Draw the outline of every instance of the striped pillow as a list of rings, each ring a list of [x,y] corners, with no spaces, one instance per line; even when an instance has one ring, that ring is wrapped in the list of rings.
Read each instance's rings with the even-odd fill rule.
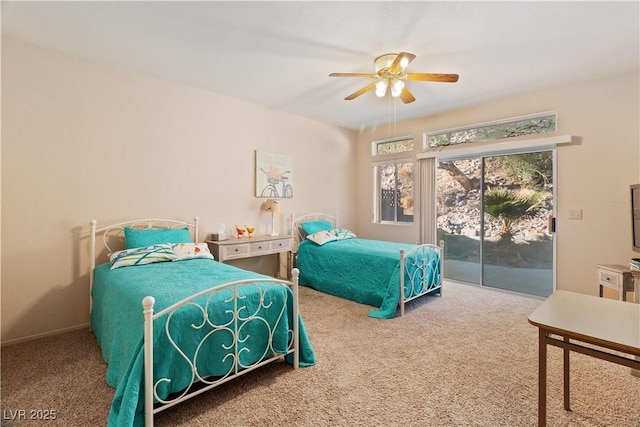
[[[159,244],[151,246],[129,249],[116,252],[110,255],[111,270],[122,267],[128,266],[141,265],[159,262],[171,261],[177,257],[174,253],[170,244]]]

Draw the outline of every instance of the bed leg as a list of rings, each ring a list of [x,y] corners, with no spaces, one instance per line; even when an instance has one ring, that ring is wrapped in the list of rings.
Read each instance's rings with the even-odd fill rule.
[[[93,285],[94,273],[96,266],[96,228],[97,222],[94,218],[90,222],[90,259],[89,282],[89,316],[91,316],[93,300],[92,302],[92,289]]]
[[[400,247],[399,253],[400,251],[400,294],[399,298],[400,306],[401,317],[404,316],[405,310],[404,292],[405,284],[405,270],[404,249]]]
[[[439,294],[442,298],[443,294],[443,283],[445,274],[444,269],[445,244],[444,240],[440,240],[439,244],[440,250],[440,292]]]
[[[145,373],[144,377],[145,409],[145,427],[153,427],[153,340],[153,307],[155,303],[155,298],[148,296],[142,300],[144,319],[144,369]]]
[[[299,296],[298,291],[299,270],[293,267],[292,272],[293,307],[292,314],[293,320],[294,358],[294,369],[298,369],[299,365],[299,323],[298,300]]]

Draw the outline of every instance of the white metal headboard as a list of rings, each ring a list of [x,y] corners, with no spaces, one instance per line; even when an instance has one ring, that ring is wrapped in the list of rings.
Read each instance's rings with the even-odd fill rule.
[[[294,240],[293,248],[293,252],[296,253],[298,248],[298,245],[305,237],[299,225],[304,222],[315,221],[328,221],[333,224],[333,228],[337,228],[338,222],[338,214],[315,213],[311,213],[296,217],[292,213],[291,218],[291,230],[290,234],[293,236]]]
[[[90,271],[89,275],[90,283],[89,289],[91,302],[91,291],[93,283],[93,275],[96,264],[98,254],[96,250],[96,237],[102,234],[102,242],[104,247],[109,255],[118,250],[124,249],[124,232],[125,228],[145,229],[170,228],[187,228],[191,231],[193,242],[198,242],[198,228],[199,218],[195,216],[192,224],[184,221],[161,219],[139,219],[122,222],[96,229],[97,221],[94,219],[90,221]],[[118,242],[119,247],[112,247],[114,241]]]

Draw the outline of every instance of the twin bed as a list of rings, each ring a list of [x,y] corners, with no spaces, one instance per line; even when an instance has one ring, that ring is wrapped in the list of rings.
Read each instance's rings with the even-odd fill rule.
[[[91,325],[107,365],[106,382],[116,390],[109,415],[109,426],[152,426],[154,414],[268,363],[284,360],[295,368],[315,364],[315,355],[298,310],[298,271],[293,269],[292,281],[279,280],[214,261],[205,243],[198,243],[198,218],[192,223],[169,220],[139,220],[120,223],[97,229],[95,220],[90,224],[91,252]],[[102,248],[98,252],[96,245],[98,236],[102,237]],[[108,257],[110,262],[98,263]]]
[[[291,233],[294,237],[293,259],[300,272],[299,283],[333,295],[376,307],[368,313],[370,317],[388,319],[394,317],[399,305],[401,315],[404,315],[405,303],[427,294],[440,295],[442,290],[443,247],[430,244],[415,245],[357,238],[351,230],[338,228],[337,214],[313,213],[296,217],[291,215]]]
[[[414,245],[359,239],[349,230],[337,228],[337,215],[311,214],[291,219],[295,246],[292,254],[297,265],[292,271],[292,281],[276,279],[214,261],[206,243],[198,243],[198,219],[189,222],[161,219],[148,219],[123,222],[99,228],[95,220],[90,223],[91,266],[90,279],[91,325],[107,365],[106,382],[116,390],[109,414],[108,426],[152,426],[155,414],[268,363],[284,360],[296,368],[315,365],[315,355],[298,309],[298,283],[338,296],[376,307],[368,315],[379,318],[392,318],[399,307],[403,316],[405,303],[423,295],[441,293],[442,248],[434,245]]]

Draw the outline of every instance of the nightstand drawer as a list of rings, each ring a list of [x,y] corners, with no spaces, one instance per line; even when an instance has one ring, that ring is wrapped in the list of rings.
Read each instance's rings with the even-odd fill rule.
[[[618,290],[622,284],[622,274],[617,273],[605,270],[599,270],[599,281],[601,285]]]
[[[615,264],[596,264],[598,281],[599,296],[603,298],[603,289],[606,288],[617,290],[619,300],[626,301],[627,292],[634,292],[634,300],[640,303],[640,286],[635,287],[633,271],[623,265]],[[635,280],[640,280],[636,278]]]
[[[291,239],[280,239],[282,240],[277,240],[270,242],[270,247],[272,251],[281,251],[279,252],[289,251],[291,248]]]
[[[231,245],[223,246],[224,259],[241,258],[246,257],[249,252],[249,244],[235,244]]]
[[[263,241],[259,242],[249,243],[249,250],[252,255],[258,255],[264,252],[265,253],[269,253],[270,251],[269,241]]]

